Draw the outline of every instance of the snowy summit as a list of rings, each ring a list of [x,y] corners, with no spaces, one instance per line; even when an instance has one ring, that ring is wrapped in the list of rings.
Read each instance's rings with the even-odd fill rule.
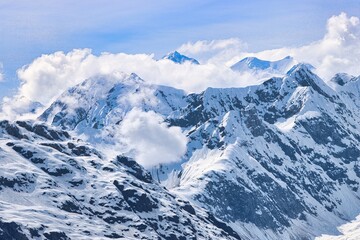
[[[294,64],[294,60],[292,57],[288,56],[280,60],[274,61],[272,61],[262,60],[258,58],[254,57],[247,57],[238,62],[232,66],[231,67],[232,70],[237,71],[245,71],[249,70],[260,71],[264,70],[271,71],[275,73],[286,73]]]
[[[198,65],[200,64],[196,59],[188,57],[179,53],[180,52],[175,51],[173,52],[172,52],[163,57],[162,59],[167,59],[173,61],[175,63],[182,64],[186,62],[187,62]]]

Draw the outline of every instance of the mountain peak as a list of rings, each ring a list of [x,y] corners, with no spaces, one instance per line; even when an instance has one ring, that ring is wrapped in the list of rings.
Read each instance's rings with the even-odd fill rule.
[[[338,85],[343,86],[354,79],[355,77],[346,73],[337,73],[330,81],[330,82],[335,83]]]
[[[333,92],[329,86],[320,78],[314,73],[313,74],[312,70],[315,69],[311,64],[305,63],[299,63],[291,68],[287,73],[288,76],[296,81],[299,86],[304,87],[310,87],[315,91],[324,96],[328,98],[332,98],[330,97],[333,96]]]
[[[314,81],[314,78],[319,78],[311,71],[314,69],[316,69],[310,64],[304,63],[301,63],[294,65],[287,73],[288,76],[292,77],[297,81],[300,86],[312,86]]]
[[[276,73],[286,73],[286,72],[292,64],[293,64],[294,60],[291,56],[286,56],[285,58],[275,61],[273,61],[263,60],[256,57],[247,57],[241,60],[232,66],[231,67],[232,70],[236,71],[240,71],[253,70],[258,71],[269,70]]]
[[[288,71],[287,70],[287,75],[291,76],[291,75],[295,74],[295,73],[300,71],[309,72],[313,74],[312,71],[316,68],[314,67],[310,64],[306,63],[299,63],[295,65]]]
[[[179,53],[178,51],[174,51],[174,52],[169,53],[161,59],[167,59],[173,61],[175,63],[181,64],[185,62],[189,62],[193,64],[199,65],[200,64],[196,59],[188,57]]]

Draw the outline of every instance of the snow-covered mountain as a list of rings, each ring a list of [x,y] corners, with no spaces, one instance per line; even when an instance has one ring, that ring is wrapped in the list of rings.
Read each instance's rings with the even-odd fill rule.
[[[135,75],[117,74],[89,79],[67,91],[42,114],[38,119],[66,130],[74,130],[74,133],[87,135],[90,143],[95,145],[100,141],[110,141],[116,129],[112,127],[120,124],[128,112],[135,107],[145,111],[152,111],[161,116],[170,127],[180,127],[188,137],[187,151],[180,163],[159,166],[154,172],[163,185],[167,187],[173,196],[188,200],[194,208],[205,209],[226,223],[244,239],[312,239],[323,234],[338,234],[336,226],[352,219],[360,213],[360,161],[360,124],[358,120],[360,116],[360,79],[344,74],[338,74],[327,84],[312,72],[309,64],[298,64],[290,69],[285,76],[271,78],[260,85],[241,88],[216,89],[210,88],[199,94],[191,94],[169,87],[148,84]]]
[[[75,130],[80,134],[86,133],[91,142],[102,142],[107,139],[111,142],[112,137],[105,139],[103,135],[97,135],[105,128],[109,130],[119,124],[124,118],[127,113],[134,108],[139,108],[145,111],[152,111],[163,116],[168,116],[180,107],[185,107],[187,104],[185,99],[186,95],[184,91],[175,89],[170,87],[147,84],[135,74],[128,75],[121,73],[115,73],[115,74],[97,77],[88,79],[65,92],[39,117],[39,120],[45,121],[55,126],[59,126],[64,129]]]
[[[0,220],[0,239],[8,240],[31,239],[120,239],[237,239],[241,238],[229,226],[218,220],[211,214],[170,193],[163,187],[153,180],[150,174],[130,158],[120,155],[113,159],[108,159],[100,152],[88,144],[71,136],[68,132],[44,125],[46,124],[26,121],[11,122],[7,121],[0,121],[0,207],[1,211]]]
[[[188,130],[189,137],[188,152],[189,161],[184,164],[178,184],[174,186],[173,191],[192,200],[194,204],[205,207],[227,222],[249,239],[310,239],[322,233],[336,233],[335,227],[343,221],[351,219],[360,212],[359,191],[359,168],[358,163],[360,155],[359,144],[359,108],[353,107],[359,97],[359,91],[347,95],[342,91],[336,92],[310,71],[306,65],[297,65],[285,78],[272,78],[260,85],[241,89],[209,89],[194,98],[187,108],[181,110],[180,119],[169,119],[170,123]],[[194,109],[200,109],[194,116]],[[351,82],[358,86],[359,82]]]
[[[262,60],[258,58],[254,57],[247,57],[243,59],[231,66],[231,69],[235,71],[253,71],[257,72],[266,71],[272,74],[284,74],[295,64],[295,60],[292,57],[288,56],[280,60],[274,61],[272,61]]]
[[[180,52],[175,51],[170,53],[169,53],[161,59],[167,59],[179,64],[181,64],[187,62],[198,65],[200,64],[196,59],[188,57],[179,53]]]

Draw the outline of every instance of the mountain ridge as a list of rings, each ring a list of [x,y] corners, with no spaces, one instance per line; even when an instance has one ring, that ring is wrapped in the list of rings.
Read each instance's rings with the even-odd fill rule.
[[[0,208],[2,212],[0,219],[0,239],[110,239],[115,238],[140,239],[207,239],[210,235],[214,238],[235,239],[241,238],[230,227],[202,209],[193,206],[187,201],[173,195],[153,180],[150,174],[133,160],[125,156],[118,156],[114,159],[108,159],[101,153],[88,144],[72,137],[68,132],[40,123],[24,121],[11,122],[7,121],[0,121],[0,158],[2,162],[0,174]]]
[[[242,239],[311,239],[322,234],[336,234],[335,226],[353,218],[360,213],[359,200],[360,168],[358,162],[360,158],[360,151],[357,147],[360,143],[359,124],[357,120],[360,116],[359,108],[360,104],[359,78],[338,75],[330,86],[312,72],[311,66],[307,64],[297,64],[283,76],[271,78],[261,84],[242,88],[209,88],[202,92],[189,94],[173,88],[148,84],[134,75],[118,75],[108,82],[106,75],[87,80],[66,92],[38,118],[55,126],[82,134],[88,134],[90,143],[96,144],[98,134],[105,130],[110,142],[114,125],[118,125],[130,110],[135,107],[145,111],[152,111],[162,117],[169,127],[180,127],[189,139],[186,153],[179,163],[169,165],[163,164],[150,170],[154,178],[158,179],[174,195],[186,199],[194,206],[204,209],[228,224]],[[110,83],[104,88],[104,82]]]
[[[230,68],[235,71],[253,71],[257,72],[264,71],[268,71],[273,74],[284,74],[295,64],[295,60],[290,56],[287,56],[282,59],[275,61],[269,61],[260,59],[256,57],[247,57],[232,65]]]

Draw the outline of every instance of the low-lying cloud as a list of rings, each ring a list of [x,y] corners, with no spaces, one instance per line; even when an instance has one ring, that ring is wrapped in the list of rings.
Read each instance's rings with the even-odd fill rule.
[[[56,99],[62,92],[88,78],[104,74],[108,75],[114,72],[136,73],[148,83],[166,85],[182,89],[188,92],[199,92],[209,87],[240,87],[260,83],[266,75],[255,75],[251,72],[234,72],[229,67],[244,57],[253,56],[269,60],[277,60],[289,55],[299,62],[307,62],[316,67],[316,73],[325,79],[330,79],[335,73],[344,72],[354,75],[360,75],[360,22],[358,17],[348,17],[344,12],[339,15],[331,17],[327,22],[326,33],[321,40],[296,48],[282,48],[256,52],[247,52],[246,44],[236,38],[208,41],[200,41],[193,43],[187,43],[179,47],[179,51],[190,57],[196,57],[202,65],[196,65],[188,63],[182,64],[177,64],[167,60],[156,60],[153,55],[142,54],[108,53],[103,53],[97,56],[93,54],[90,49],[76,49],[67,53],[59,52],[41,56],[28,65],[18,70],[18,76],[21,82],[18,93],[17,99],[27,99],[31,102],[23,104],[30,105],[34,102],[39,102],[46,106]],[[13,101],[6,101],[11,105]],[[16,108],[24,109],[20,105]]]
[[[198,60],[203,63],[212,63],[218,65],[224,65],[231,66],[231,60],[234,58],[238,58],[240,54],[243,54],[247,49],[247,44],[243,42],[237,38],[228,38],[230,39],[213,40],[209,41],[207,40],[203,40],[197,41],[193,43],[189,42],[179,47],[178,50],[180,52],[190,56],[194,56]]]
[[[99,56],[93,55],[90,49],[77,49],[68,53],[60,52],[42,56],[36,59],[30,64],[18,70],[18,77],[23,82],[19,90],[19,94],[32,100],[37,101],[45,105],[52,101],[68,88],[83,81],[85,79],[102,74],[108,75],[116,71],[121,71],[129,74],[134,72],[149,83],[155,84],[166,85],[183,89],[189,92],[198,92],[210,87],[227,87],[237,85],[243,85],[244,82],[252,79],[249,74],[242,74],[234,72],[226,66],[221,66],[209,63],[202,65],[196,65],[188,63],[182,64],[177,64],[168,60],[156,60],[153,55],[139,54],[132,55],[121,53],[116,54],[104,53]]]
[[[43,110],[43,105],[37,102],[34,102],[23,96],[17,95],[18,96],[10,97],[5,97],[3,98],[1,103],[0,104],[0,118],[6,118],[10,120],[11,120],[18,119],[16,120],[25,119],[30,119],[35,118],[40,115],[42,110]]]
[[[125,117],[121,123],[119,128],[117,137],[125,149],[131,154],[132,154],[137,162],[146,168],[148,168],[162,164],[167,164],[176,162],[180,160],[186,150],[187,139],[179,127],[168,127],[161,116],[151,111],[149,112],[144,112],[134,107]]]
[[[193,43],[188,43],[183,45],[178,49],[187,54],[191,54],[196,58],[203,58],[203,62],[218,62],[217,59],[222,59],[224,55],[229,57],[223,62],[230,66],[243,58],[249,56],[253,56],[267,60],[278,60],[290,55],[299,62],[306,62],[311,64],[316,67],[316,73],[321,77],[327,80],[334,76],[336,73],[345,72],[356,76],[360,74],[360,21],[358,17],[348,17],[345,12],[339,15],[333,16],[327,20],[326,32],[324,36],[321,40],[302,46],[295,48],[282,48],[269,50],[258,52],[245,52],[243,47],[244,45],[240,40],[236,41],[235,39],[229,40],[219,40],[216,45],[224,48],[219,47],[217,52],[213,55],[208,56],[206,52],[214,52],[214,43],[210,41],[200,41]]]

